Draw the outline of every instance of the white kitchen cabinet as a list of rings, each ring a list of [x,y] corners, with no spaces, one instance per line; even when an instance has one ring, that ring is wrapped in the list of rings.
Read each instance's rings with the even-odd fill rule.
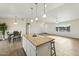
[[[42,44],[38,46],[34,45],[34,43],[25,37],[23,37],[22,44],[26,54],[28,55],[26,56],[51,56],[51,42],[50,41],[45,43],[46,44]],[[36,42],[36,41],[35,40],[35,42]]]
[[[25,51],[28,56],[35,56],[36,54],[36,47],[34,46],[33,45],[29,40],[24,37],[23,36],[22,44]]]

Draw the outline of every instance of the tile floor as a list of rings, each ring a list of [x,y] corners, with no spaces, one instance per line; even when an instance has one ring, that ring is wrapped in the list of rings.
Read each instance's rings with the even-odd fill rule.
[[[25,56],[25,54],[22,48],[21,42],[19,41],[12,43],[13,42],[9,43],[8,40],[3,40],[5,41],[0,41],[0,56]]]
[[[58,36],[50,35],[44,35],[50,37],[50,38],[54,38],[55,39],[56,53],[57,56],[79,56],[79,40],[77,39],[72,39]],[[0,56],[25,56],[24,51],[23,53],[21,42],[10,43],[6,40],[2,41],[0,41]]]
[[[55,39],[55,43],[56,51],[57,56],[79,56],[79,40],[77,39],[72,39],[64,37],[57,36],[51,35],[47,35],[48,37],[53,38]]]

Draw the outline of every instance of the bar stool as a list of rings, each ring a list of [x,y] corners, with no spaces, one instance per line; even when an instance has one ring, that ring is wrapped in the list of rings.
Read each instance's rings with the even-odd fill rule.
[[[51,56],[56,56],[55,44],[55,43],[54,39],[51,43]]]

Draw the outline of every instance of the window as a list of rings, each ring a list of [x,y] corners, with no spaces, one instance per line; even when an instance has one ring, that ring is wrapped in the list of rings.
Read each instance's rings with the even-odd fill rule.
[[[66,27],[62,26],[60,26],[56,27],[56,29],[57,33],[59,31],[64,32],[67,31],[65,32],[70,32],[70,26],[64,26]]]

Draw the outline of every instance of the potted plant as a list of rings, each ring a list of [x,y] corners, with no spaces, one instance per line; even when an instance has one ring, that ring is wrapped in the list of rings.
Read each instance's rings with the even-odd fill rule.
[[[0,23],[0,30],[2,33],[4,40],[5,38],[5,31],[7,30],[7,26],[6,23],[2,23],[1,25]]]

